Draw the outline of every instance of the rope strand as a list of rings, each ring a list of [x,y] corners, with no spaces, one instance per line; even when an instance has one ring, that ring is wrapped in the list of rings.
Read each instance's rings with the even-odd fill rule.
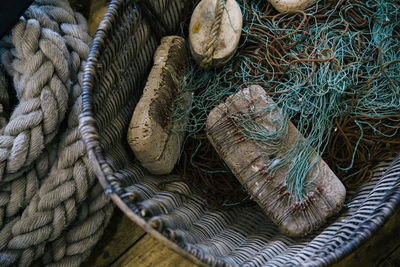
[[[224,9],[224,5],[223,0],[216,0],[215,11],[214,10],[215,16],[215,17],[211,27],[210,32],[209,38],[208,38],[206,43],[204,56],[200,64],[200,67],[207,71],[208,70],[210,69],[212,65],[212,61],[214,54],[215,51],[218,46],[218,42],[220,34]]]

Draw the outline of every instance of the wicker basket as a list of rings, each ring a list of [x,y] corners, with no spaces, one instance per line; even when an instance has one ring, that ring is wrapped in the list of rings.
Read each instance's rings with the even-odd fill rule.
[[[248,208],[238,205],[222,211],[217,211],[207,208],[205,200],[191,191],[189,187],[172,176],[162,177],[152,177],[137,163],[126,142],[126,131],[134,108],[140,97],[143,87],[152,64],[152,57],[162,35],[175,33],[184,14],[185,4],[191,0],[154,0],[150,1],[114,0],[110,5],[98,29],[89,57],[84,75],[83,94],[83,109],[80,119],[80,128],[94,169],[105,190],[124,213],[156,238],[181,255],[200,265],[225,266],[266,266],[299,265],[324,266],[337,262],[365,242],[386,220],[392,213],[400,197],[400,157],[381,163],[377,168],[373,179],[356,192],[348,192],[345,206],[339,215],[329,221],[320,231],[302,239],[293,239],[280,234],[276,228],[257,206]],[[106,147],[110,140],[120,140],[118,146],[112,148]],[[158,186],[162,180],[163,187]]]

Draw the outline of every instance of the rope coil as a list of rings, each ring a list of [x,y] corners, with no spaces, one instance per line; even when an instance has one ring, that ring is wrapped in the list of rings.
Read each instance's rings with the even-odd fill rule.
[[[0,263],[6,266],[10,265],[29,266],[36,260],[41,259],[43,264],[77,266],[87,257],[90,250],[99,239],[114,208],[100,186],[95,183],[96,179],[86,154],[86,150],[78,128],[80,111],[82,106],[81,93],[83,71],[92,40],[84,17],[72,10],[67,1],[37,0],[25,13],[16,24],[9,35],[2,39],[0,43],[1,62],[7,72],[12,78],[18,103],[0,133],[0,183],[3,189],[0,195]],[[67,118],[67,129],[63,134],[59,126]],[[0,89],[4,92],[6,84],[2,82]],[[2,92],[0,100],[8,98]]]

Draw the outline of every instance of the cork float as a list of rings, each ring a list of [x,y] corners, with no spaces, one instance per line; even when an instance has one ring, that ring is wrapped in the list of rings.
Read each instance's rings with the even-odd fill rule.
[[[194,59],[203,69],[208,70],[212,68],[220,67],[227,63],[234,55],[239,43],[243,21],[241,10],[239,6],[235,0],[202,0],[196,7],[192,15],[189,27],[189,42],[191,51]]]
[[[287,126],[287,134],[283,136],[279,147],[275,147],[262,141],[246,137],[242,125],[243,121],[256,121],[266,132],[274,132],[277,128],[282,126],[283,116],[279,108],[266,94],[263,88],[253,85],[227,98],[225,102],[214,108],[209,114],[206,126],[207,136],[219,155],[225,162],[235,176],[264,211],[279,228],[281,232],[290,236],[303,236],[319,227],[331,216],[338,212],[344,204],[346,191],[344,186],[325,162],[320,158],[318,164],[314,164],[307,174],[305,183],[308,183],[307,192],[301,201],[295,198],[293,193],[289,189],[285,179],[288,173],[290,162],[271,172],[271,167],[279,164],[287,151],[292,147],[300,133],[290,121]],[[313,159],[318,156],[314,151]],[[301,135],[299,140],[305,140]]]
[[[281,13],[287,12],[291,12],[299,10],[303,10],[307,8],[316,3],[317,0],[268,0],[275,9]]]
[[[169,36],[162,39],[160,45],[154,55],[154,65],[150,73],[142,95],[135,109],[129,126],[127,138],[129,144],[136,157],[147,170],[154,174],[167,174],[171,172],[179,157],[188,117],[183,113],[189,109],[192,101],[192,92],[181,92],[179,84],[184,72],[188,65],[188,58],[185,40],[178,36]]]

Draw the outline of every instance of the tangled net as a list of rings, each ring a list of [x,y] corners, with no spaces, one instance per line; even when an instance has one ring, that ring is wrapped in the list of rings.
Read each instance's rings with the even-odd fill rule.
[[[246,199],[246,194],[225,165],[217,159],[216,153],[205,138],[204,127],[209,111],[229,96],[250,85],[256,84],[262,86],[282,110],[285,122],[292,121],[303,135],[305,140],[298,139],[283,161],[291,163],[289,173],[285,180],[292,193],[300,200],[306,194],[308,185],[304,182],[308,169],[317,161],[307,147],[311,147],[319,153],[348,188],[355,188],[371,177],[374,164],[380,161],[393,146],[400,144],[400,94],[400,1],[377,0],[364,2],[352,0],[335,1],[331,0],[320,1],[304,11],[277,13],[267,1],[239,1],[244,20],[241,42],[234,58],[224,68],[203,72],[193,63],[182,81],[181,90],[190,90],[195,93],[192,108],[189,112],[189,124],[186,130],[188,134],[178,170],[195,188],[202,187],[204,194],[217,196],[213,199],[225,199],[220,204],[232,203]],[[265,142],[273,142],[274,137],[250,123],[245,125],[247,137],[251,139],[261,139]],[[281,135],[286,133],[276,132]]]

